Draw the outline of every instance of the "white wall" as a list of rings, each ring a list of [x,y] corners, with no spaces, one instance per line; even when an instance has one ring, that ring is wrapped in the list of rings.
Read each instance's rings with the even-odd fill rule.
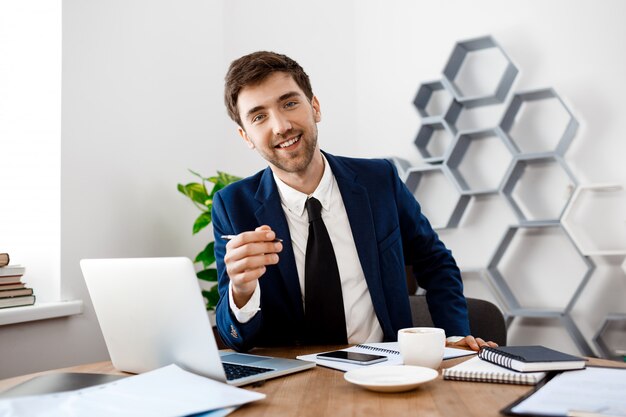
[[[85,311],[81,316],[0,327],[0,378],[39,370],[107,359],[107,353],[79,269],[79,260],[88,257],[193,255],[205,245],[209,233],[191,238],[191,230],[197,211],[176,189],[177,183],[195,181],[187,167],[210,174],[219,166],[225,112],[222,108],[221,89],[224,70],[222,62],[222,11],[219,3],[199,1],[172,2],[166,1],[68,1],[63,2],[63,115],[55,115],[62,124],[62,157],[49,152],[47,156],[62,164],[61,175],[51,171],[52,181],[61,182],[61,242],[62,298],[86,300]]]
[[[222,80],[229,62],[240,55],[262,48],[290,54],[306,68],[322,106],[321,147],[333,153],[356,156],[401,156],[416,164],[421,161],[412,144],[420,120],[411,102],[421,82],[438,78],[455,41],[491,33],[522,70],[516,90],[553,86],[566,98],[584,124],[567,156],[582,182],[626,181],[626,166],[620,160],[626,149],[622,138],[626,128],[622,113],[624,109],[626,58],[617,43],[626,33],[621,21],[626,4],[618,0],[605,1],[600,9],[593,0],[540,2],[456,1],[423,2],[385,1],[317,1],[307,7],[284,0],[265,1],[262,5],[244,0],[212,2],[189,0],[180,2],[137,0],[96,1],[64,0],[62,155],[62,296],[88,299],[77,262],[83,257],[193,255],[205,242],[206,236],[190,237],[191,225],[197,212],[175,189],[176,183],[193,180],[186,168],[210,174],[219,169],[244,176],[264,167],[263,161],[243,145],[222,105]],[[1,328],[3,341],[6,333],[16,342],[0,345],[3,361],[0,377],[106,358],[107,354],[89,302],[84,316]],[[483,265],[498,238],[498,230],[514,219],[496,199],[473,202],[478,209],[469,212],[462,225],[464,231],[441,233],[464,268]],[[590,337],[599,323],[598,302],[611,311],[622,311],[626,279],[616,266],[608,264],[596,273],[576,312],[582,331]],[[512,343],[535,341],[574,352],[566,334],[541,323],[525,322],[512,328]],[[468,273],[468,289],[481,293],[480,280]],[[493,233],[486,213],[501,213]]]
[[[10,253],[12,264],[21,264],[27,267],[25,278],[29,286],[37,287],[38,301],[48,301],[59,298],[60,278],[60,197],[61,77],[61,1],[29,0],[22,2],[0,2],[0,252]]]
[[[60,292],[60,180],[61,100],[61,1],[37,0],[18,1],[0,1],[0,252],[9,252],[12,263],[26,265],[25,283],[34,288],[38,302],[58,300]],[[66,321],[58,320],[54,323],[31,323],[23,325],[0,326],[0,378],[47,367],[51,364],[45,361],[46,349],[67,349],[67,343],[58,343]]]

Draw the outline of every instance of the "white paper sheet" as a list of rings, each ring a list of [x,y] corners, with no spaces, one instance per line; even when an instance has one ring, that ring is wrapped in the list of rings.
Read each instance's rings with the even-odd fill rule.
[[[399,351],[399,347],[397,342],[386,342],[382,343],[369,343],[350,347],[342,350],[354,352],[375,354],[388,356],[388,360],[370,365],[361,365],[329,360],[319,359],[315,356],[319,353],[297,356],[297,359],[314,362],[318,365],[344,371],[361,368],[365,366],[369,367],[373,367],[397,365],[402,365],[403,361]],[[464,356],[468,356],[476,353],[476,352],[460,349],[446,347],[444,350],[444,360]],[[369,346],[372,350],[362,346]]]
[[[513,413],[522,414],[526,413],[538,415],[565,416],[573,412],[589,412],[613,416],[626,416],[626,369],[587,367],[587,369],[564,372],[556,376],[524,401],[512,408]]]
[[[233,387],[183,370],[174,364],[153,371],[105,384],[69,392],[15,398],[0,401],[0,417],[18,417],[27,416],[31,417],[65,416],[115,417],[168,416],[181,416],[240,405],[265,398],[264,394]]]

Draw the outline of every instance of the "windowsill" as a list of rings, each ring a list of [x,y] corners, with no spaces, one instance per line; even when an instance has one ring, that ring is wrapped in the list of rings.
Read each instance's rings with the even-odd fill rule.
[[[64,301],[40,303],[30,306],[17,307],[0,309],[0,326],[3,325],[19,323],[68,316],[73,315],[82,314],[83,310],[83,300],[70,300]]]

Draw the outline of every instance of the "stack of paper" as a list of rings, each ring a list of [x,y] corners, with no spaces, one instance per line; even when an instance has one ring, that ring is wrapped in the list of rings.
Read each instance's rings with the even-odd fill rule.
[[[20,397],[0,401],[0,415],[9,417],[30,416],[74,415],[95,417],[156,416],[177,416],[195,414],[215,410],[223,410],[240,405],[265,398],[264,394],[233,387],[183,370],[174,364],[153,371],[112,382],[79,390],[45,395]]]

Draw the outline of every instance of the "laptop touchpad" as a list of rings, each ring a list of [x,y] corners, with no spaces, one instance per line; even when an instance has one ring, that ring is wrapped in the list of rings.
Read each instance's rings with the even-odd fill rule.
[[[263,361],[267,360],[272,358],[262,356],[252,355],[240,354],[235,353],[226,355],[220,357],[223,362],[235,363],[240,364],[251,364],[256,362]]]

